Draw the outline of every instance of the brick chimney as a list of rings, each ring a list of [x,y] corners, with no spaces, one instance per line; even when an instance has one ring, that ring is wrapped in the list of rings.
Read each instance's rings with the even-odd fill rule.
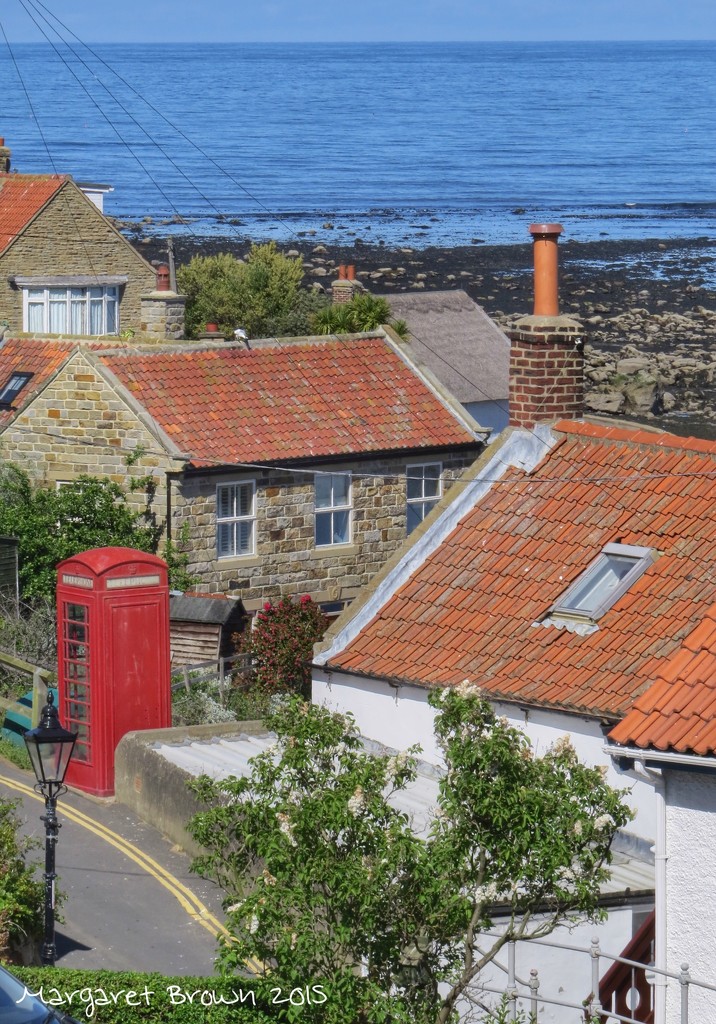
[[[355,279],[355,265],[340,265],[338,269],[338,279],[332,282],[331,288],[333,304],[340,304],[350,302],[359,291],[363,290],[361,284]]]
[[[11,150],[5,146],[5,142],[4,138],[0,137],[0,173],[6,174],[10,172],[11,160]]]
[[[529,229],[533,239],[534,265],[534,313],[517,321],[510,333],[509,426],[529,428],[540,422],[551,422],[560,418],[579,418],[583,413],[583,359],[581,326],[577,320],[559,314],[558,285],[558,239],[563,230],[560,224],[532,224]]]

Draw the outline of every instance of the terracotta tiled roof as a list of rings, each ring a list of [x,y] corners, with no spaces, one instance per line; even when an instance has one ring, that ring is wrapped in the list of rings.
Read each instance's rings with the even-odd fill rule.
[[[62,365],[76,347],[76,343],[27,339],[7,339],[0,344],[0,390],[4,387],[14,373],[32,373],[32,377],[21,391],[10,409],[0,409],[0,428],[7,424],[30,400],[44,384]]]
[[[347,340],[313,339],[304,343],[294,341],[248,350],[236,347],[137,354],[107,354],[100,358],[195,465],[253,463],[476,443],[473,436],[382,337]]]
[[[0,174],[0,254],[9,246],[45,204],[61,187],[68,178],[61,175],[32,175],[12,174]]]
[[[659,673],[656,681],[636,702],[632,710],[610,734],[610,739],[617,743],[645,748],[706,756],[716,756],[716,604],[708,610],[699,624],[685,640],[677,654],[670,659]]]
[[[694,659],[687,638],[711,616],[716,593],[716,443],[642,431],[630,431],[562,421],[555,428],[562,438],[530,475],[512,469],[477,502],[448,537],[422,563],[351,643],[331,655],[328,667],[423,685],[456,684],[467,677],[496,697],[620,718],[661,673],[673,673],[684,657],[684,680],[693,682],[703,662]],[[659,553],[655,562],[599,620],[597,630],[586,637],[555,626],[534,625],[610,541],[648,547]],[[716,651],[716,630],[708,630],[707,644]]]

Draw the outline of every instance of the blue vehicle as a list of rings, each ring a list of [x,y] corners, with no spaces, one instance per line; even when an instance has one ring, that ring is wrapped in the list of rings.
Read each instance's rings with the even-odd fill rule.
[[[76,1019],[58,1009],[49,1008],[37,997],[27,991],[25,984],[0,965],[0,1021],[4,1024],[80,1024]]]

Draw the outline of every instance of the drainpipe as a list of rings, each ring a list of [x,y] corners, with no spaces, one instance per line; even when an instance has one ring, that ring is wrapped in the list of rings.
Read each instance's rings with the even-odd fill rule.
[[[643,775],[654,788],[656,807],[656,833],[654,849],[655,861],[655,937],[654,966],[659,971],[667,971],[667,923],[666,919],[667,907],[666,891],[667,887],[667,860],[665,780],[662,772],[636,762],[634,766],[638,774]],[[654,973],[654,1024],[666,1024],[666,988],[669,981],[664,974]]]

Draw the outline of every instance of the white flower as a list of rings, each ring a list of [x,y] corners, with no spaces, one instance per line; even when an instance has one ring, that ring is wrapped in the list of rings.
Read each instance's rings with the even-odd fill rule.
[[[288,817],[285,813],[279,812],[277,814],[277,819],[279,823],[279,829],[288,839],[292,846],[297,846],[293,832],[293,828]]]
[[[462,682],[455,687],[456,690],[459,695],[465,698],[472,697],[481,697],[481,689],[467,678],[465,678]]]
[[[601,830],[614,827],[615,823],[610,814],[604,814],[597,817],[594,822],[595,829]]]
[[[253,915],[250,922],[249,927],[249,933],[254,934],[258,929],[259,925],[259,921],[257,915]]]
[[[396,755],[390,756],[387,761],[386,766],[386,774],[387,778],[392,780],[398,773],[404,769],[407,759],[407,755],[405,752],[401,752]]]
[[[364,790],[359,785],[352,796],[348,801],[348,810],[353,816],[357,816],[365,804]]]
[[[574,748],[572,744],[570,734],[565,734],[556,740],[552,746],[552,751],[555,755],[559,755],[563,753],[574,753]]]
[[[498,894],[498,887],[494,881],[482,886],[475,887],[475,898],[476,902],[485,902],[495,899]]]
[[[262,873],[263,875],[264,883],[267,885],[275,885],[277,880],[268,870],[264,868]]]
[[[583,829],[581,821],[577,820],[573,826],[573,831],[576,836],[581,836]]]
[[[226,908],[226,913],[233,913],[239,911],[242,906],[244,901],[238,901],[238,902]]]

